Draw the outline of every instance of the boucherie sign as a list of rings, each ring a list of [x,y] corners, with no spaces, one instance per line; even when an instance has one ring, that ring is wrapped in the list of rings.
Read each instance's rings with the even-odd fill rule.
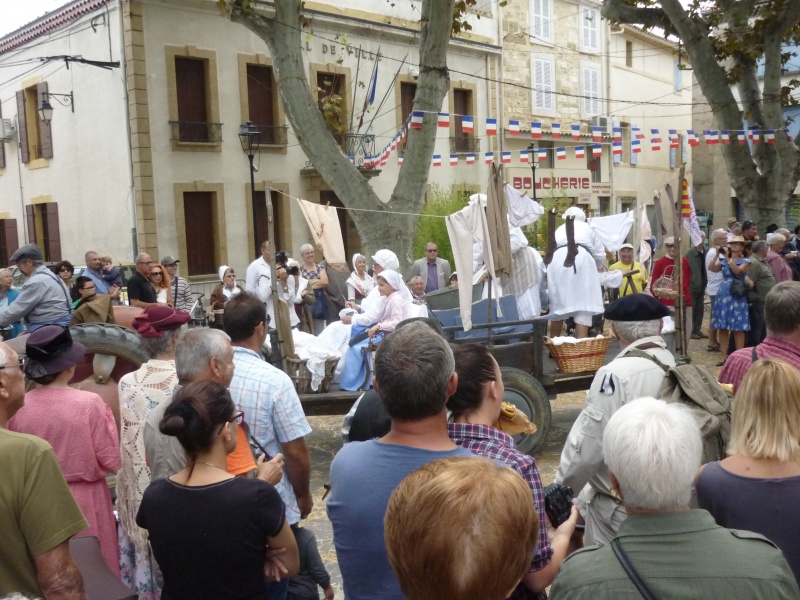
[[[572,169],[546,169],[538,168],[536,172],[536,194],[538,198],[553,196],[562,196],[577,197],[591,191],[591,174],[590,170]],[[531,169],[522,167],[505,168],[505,180],[520,192],[531,191],[533,179]]]

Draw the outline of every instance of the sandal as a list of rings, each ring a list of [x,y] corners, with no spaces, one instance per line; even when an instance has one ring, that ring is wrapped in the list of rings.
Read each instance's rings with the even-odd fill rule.
[[[721,348],[720,344],[715,344],[717,345],[711,345],[707,346],[707,351],[710,352],[719,352]]]

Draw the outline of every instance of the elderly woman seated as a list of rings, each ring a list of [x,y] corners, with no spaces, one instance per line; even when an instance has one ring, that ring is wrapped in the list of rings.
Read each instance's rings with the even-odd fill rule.
[[[340,382],[342,390],[354,391],[363,387],[369,389],[370,383],[367,379],[367,370],[361,348],[366,348],[371,340],[380,334],[390,334],[400,322],[410,317],[411,313],[411,295],[402,278],[396,271],[386,270],[377,276],[377,285],[380,295],[388,299],[377,322],[365,330],[368,337],[355,343],[351,342],[351,346],[346,358]]]

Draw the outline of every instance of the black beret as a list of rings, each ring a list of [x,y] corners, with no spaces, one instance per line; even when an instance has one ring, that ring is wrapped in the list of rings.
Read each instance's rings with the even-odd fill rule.
[[[659,301],[653,297],[643,293],[634,293],[620,298],[606,306],[604,313],[604,317],[609,320],[614,321],[645,321],[661,319],[666,316],[670,315],[669,309]]]

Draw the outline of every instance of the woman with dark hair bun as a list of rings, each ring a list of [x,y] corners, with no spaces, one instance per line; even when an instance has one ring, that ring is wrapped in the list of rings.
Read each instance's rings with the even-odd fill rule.
[[[454,350],[455,370],[458,375],[458,385],[455,393],[447,402],[447,407],[452,413],[448,429],[450,438],[457,444],[476,454],[501,461],[518,473],[531,488],[532,500],[540,521],[538,540],[529,571],[509,598],[514,599],[547,599],[545,588],[555,579],[560,564],[566,557],[570,539],[574,531],[578,515],[577,510],[573,508],[570,518],[555,530],[546,517],[541,477],[534,458],[518,451],[512,437],[496,428],[501,412],[504,390],[500,368],[486,346],[471,343],[461,345]]]
[[[145,491],[136,519],[137,525],[148,530],[153,553],[164,575],[163,598],[174,600],[269,599],[266,583],[295,575],[299,569],[299,556],[294,536],[285,518],[285,506],[273,485],[258,479],[247,479],[231,475],[226,468],[226,456],[235,449],[237,441],[236,426],[243,416],[236,408],[227,389],[217,382],[199,381],[181,388],[167,409],[160,424],[161,432],[178,438],[189,459],[188,466],[171,477],[153,482]]]

